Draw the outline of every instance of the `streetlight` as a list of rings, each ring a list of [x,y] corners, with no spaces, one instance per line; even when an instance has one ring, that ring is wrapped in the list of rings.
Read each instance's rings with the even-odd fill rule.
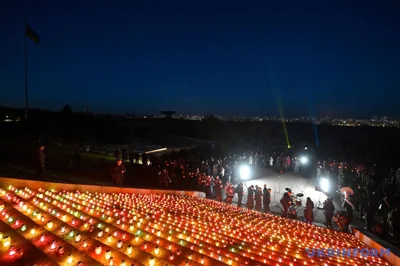
[[[300,159],[301,164],[307,164],[308,162],[308,158],[304,156],[303,155]]]
[[[322,177],[320,180],[320,185],[319,183],[321,190],[325,193],[327,193],[329,191],[330,185],[328,178]]]
[[[243,167],[242,165],[239,171],[240,177],[240,178],[244,180],[246,180],[250,178],[250,173],[251,173],[250,169],[247,165],[243,165]]]

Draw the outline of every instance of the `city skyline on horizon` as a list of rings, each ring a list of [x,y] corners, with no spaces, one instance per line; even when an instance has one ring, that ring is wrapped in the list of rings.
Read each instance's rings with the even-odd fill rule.
[[[172,115],[173,117],[180,116],[178,117],[187,116],[195,116],[202,117],[211,116],[227,118],[277,118],[281,119],[310,118],[320,119],[324,118],[345,119],[373,119],[377,118],[400,119],[400,117],[385,115],[356,116],[338,116],[322,115],[318,116],[302,115],[287,115],[282,117],[278,114],[252,115],[246,115],[242,114],[234,115],[224,115],[212,113],[196,114],[197,113],[178,112],[172,109],[164,110],[160,110],[153,113],[149,113],[117,112],[99,111],[88,109],[90,108],[77,109],[67,103],[60,108],[56,109],[51,109],[30,107],[29,110],[37,110],[53,112],[60,112],[68,104],[71,108],[73,113],[82,113],[87,112],[100,115],[115,116],[125,116],[148,117],[159,117],[163,116],[162,112],[167,111],[176,112]],[[16,107],[1,105],[0,103],[0,108],[4,108],[17,109],[24,112],[24,107]]]

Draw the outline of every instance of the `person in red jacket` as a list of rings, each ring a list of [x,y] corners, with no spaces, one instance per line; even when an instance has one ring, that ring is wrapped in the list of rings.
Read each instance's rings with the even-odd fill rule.
[[[235,194],[235,190],[232,184],[228,183],[228,184],[225,188],[226,196],[227,194],[226,203],[231,204],[234,196]]]

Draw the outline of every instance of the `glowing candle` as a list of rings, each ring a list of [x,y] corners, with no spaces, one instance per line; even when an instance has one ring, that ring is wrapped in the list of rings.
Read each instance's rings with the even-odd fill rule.
[[[61,228],[61,232],[64,233],[65,233],[65,228],[64,224]]]
[[[53,241],[51,244],[50,249],[52,250],[56,249],[56,241]]]
[[[103,231],[99,231],[97,235],[100,239],[101,238],[103,234]]]
[[[95,250],[95,253],[98,255],[100,255],[102,251],[102,246],[98,245]]]
[[[108,261],[111,257],[111,250],[107,250],[105,254],[106,261],[107,259]]]
[[[81,240],[81,236],[78,232],[75,236],[75,242],[79,242]]]
[[[73,260],[73,259],[72,255],[69,255],[67,259],[67,263],[70,264],[72,264]]]
[[[9,247],[7,246],[11,245],[11,237],[7,236],[6,235],[3,239],[3,246],[5,247]]]
[[[121,248],[123,243],[122,244],[122,240],[118,240],[117,244],[117,248]]]
[[[64,252],[64,247],[63,246],[59,246],[58,248],[58,252],[61,256]]]
[[[122,259],[120,266],[126,266],[126,262],[123,260]]]
[[[109,260],[109,266],[114,266],[114,260],[112,256]]]
[[[127,248],[127,251],[128,255],[131,255],[133,251],[133,249],[131,245],[130,244]]]
[[[16,250],[14,246],[10,246],[9,251],[9,256],[14,256],[16,254]]]
[[[149,265],[152,266],[156,265],[155,264],[155,258],[153,257],[151,257],[149,261]]]
[[[24,223],[21,228],[21,231],[24,232],[27,230],[27,227]]]
[[[36,233],[36,232],[34,228],[33,227],[30,231],[30,233],[33,237]]]
[[[88,244],[87,240],[84,240],[83,242],[83,246],[85,249],[88,245]]]
[[[155,254],[158,255],[159,253],[159,248],[157,245],[155,248]]]
[[[112,241],[112,235],[109,235],[107,238],[107,243],[111,243]]]
[[[40,242],[42,243],[45,242],[46,238],[44,234],[42,234],[40,238]]]
[[[52,229],[53,225],[53,222],[51,221],[50,220],[47,224],[47,228],[50,229]]]

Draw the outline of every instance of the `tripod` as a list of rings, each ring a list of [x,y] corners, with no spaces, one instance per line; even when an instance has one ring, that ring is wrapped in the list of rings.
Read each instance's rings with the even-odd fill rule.
[[[278,193],[280,196],[281,192],[281,178],[279,174],[278,178],[279,182],[278,180],[279,184],[279,191],[276,191],[276,186],[274,186],[274,197],[273,206],[275,207],[279,207],[280,209],[279,203],[280,205],[280,203],[276,201],[276,194]]]
[[[317,205],[317,209],[322,209],[323,208],[320,198],[322,197],[320,196],[319,195],[319,199],[316,205]]]

